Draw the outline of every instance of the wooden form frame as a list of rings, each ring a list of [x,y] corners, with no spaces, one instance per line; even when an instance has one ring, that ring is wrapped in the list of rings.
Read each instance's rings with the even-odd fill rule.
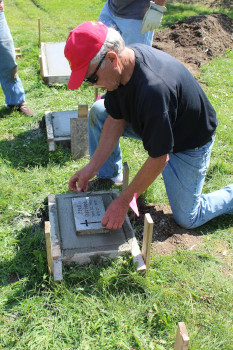
[[[39,55],[40,69],[42,79],[49,85],[54,84],[61,84],[68,83],[70,77],[71,71],[69,67],[68,61],[66,59],[64,55],[64,57],[60,55],[58,56],[61,61],[60,66],[62,70],[62,67],[66,67],[65,68],[66,73],[62,74],[57,74],[55,75],[50,73],[51,69],[49,71],[49,59],[47,56],[47,52],[46,47],[53,45],[54,46],[58,45],[61,46],[65,46],[65,42],[58,43],[52,42],[44,43],[46,42],[40,42],[40,44],[41,54]]]
[[[78,106],[77,117],[75,118],[70,118],[70,135],[62,136],[55,136],[53,122],[53,112],[55,116],[57,112],[45,111],[45,120],[47,136],[48,144],[49,151],[55,151],[56,145],[63,144],[67,144],[71,146],[71,151],[73,159],[78,159],[88,155],[88,105],[83,104]],[[75,112],[74,110],[70,112]]]
[[[124,162],[123,165],[123,180],[122,191],[123,191],[128,187],[129,181],[129,167],[127,162]]]
[[[46,248],[47,254],[48,270],[51,275],[53,275],[53,278],[55,282],[59,282],[63,279],[62,272],[62,268],[61,253],[60,248],[54,228],[53,223],[51,227],[49,220],[48,222],[47,220],[45,223],[45,230]]]
[[[154,222],[153,221],[149,213],[146,213],[144,219],[144,224],[142,252],[142,257],[144,261],[145,267],[145,269],[143,266],[143,271],[147,270],[148,271],[150,264],[150,255],[152,239]],[[123,181],[122,190],[126,189],[129,183],[129,167],[127,162],[124,162],[123,167]]]
[[[54,208],[50,212],[50,221],[45,223],[45,231],[46,245],[48,264],[49,271],[53,276],[55,281],[62,280],[62,256],[60,244],[60,239],[56,232],[56,228],[58,228],[58,220],[55,199],[55,195],[49,197],[49,207]],[[142,253],[140,249],[136,238],[133,230],[132,229],[131,246],[131,254],[132,254],[134,263],[137,263],[137,271],[140,272],[148,271],[150,264],[150,255],[152,238],[153,230],[154,223],[149,213],[146,213],[144,220],[144,229],[142,251]],[[129,177],[129,168],[127,162],[125,162],[123,167],[124,171],[123,176],[123,186],[125,189],[128,185]],[[128,216],[126,216],[126,221],[131,228],[131,225]],[[95,192],[100,195],[106,193],[106,191]],[[114,191],[117,193],[119,191]]]
[[[174,350],[188,350],[189,341],[190,339],[185,325],[184,322],[179,322],[177,328],[176,338],[174,348]]]
[[[146,266],[146,270],[148,271],[150,264],[150,255],[152,239],[153,229],[154,223],[149,213],[146,213],[144,219],[144,226],[143,237],[142,256],[143,258]]]
[[[62,263],[69,263],[67,256],[65,256],[65,252],[62,248],[60,235],[59,231],[58,212],[56,206],[56,199],[54,195],[49,195],[49,221],[45,221],[45,231],[46,247],[49,273],[54,277],[54,281],[58,282],[63,279],[62,272]],[[107,249],[105,253],[110,257],[115,257],[118,255],[130,250],[133,258],[134,263],[137,263],[137,272],[145,271],[146,266],[142,257],[140,249],[129,220],[128,216],[126,216],[126,227],[130,228],[127,245],[128,245],[127,251],[124,244],[123,248],[120,251]],[[79,253],[75,256],[78,256],[78,261],[86,261],[84,256],[91,257],[93,253],[85,252]],[[104,194],[106,195],[108,191],[100,191],[94,193],[98,195]],[[114,196],[118,196],[119,192],[116,190],[112,190],[108,192],[112,192]],[[88,195],[88,192],[81,196]],[[66,196],[71,196],[71,194],[66,194]],[[71,260],[74,262],[76,260]]]
[[[15,53],[16,59],[23,57],[22,56],[21,52],[21,48],[15,48]]]
[[[53,275],[54,281],[58,281],[62,280],[62,257],[59,240],[56,233],[56,226],[58,225],[57,221],[57,217],[53,215],[50,221],[45,221],[45,231],[46,245],[48,265],[49,273]],[[131,240],[132,247],[131,250],[131,255],[132,253],[134,263],[137,263],[137,272],[143,272],[149,269],[150,253],[151,242],[152,238],[153,226],[153,221],[151,218],[150,214],[146,213],[144,221],[144,233],[142,253],[139,247],[137,240],[134,234]],[[50,197],[50,205],[54,203],[56,197]],[[130,221],[127,216],[126,220]]]

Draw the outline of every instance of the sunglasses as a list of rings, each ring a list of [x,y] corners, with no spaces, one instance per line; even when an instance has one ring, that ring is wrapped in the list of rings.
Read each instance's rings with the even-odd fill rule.
[[[105,54],[101,59],[96,69],[92,75],[88,78],[84,78],[84,82],[87,82],[91,84],[95,84],[96,83],[98,79],[97,72],[99,69],[106,56],[107,53],[105,53]]]

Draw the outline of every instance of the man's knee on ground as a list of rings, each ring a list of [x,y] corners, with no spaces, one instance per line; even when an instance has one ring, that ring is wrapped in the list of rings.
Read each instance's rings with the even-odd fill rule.
[[[173,217],[176,223],[180,226],[186,229],[191,229],[195,227],[195,219],[193,214],[191,213],[179,212],[174,213],[173,211]]]
[[[103,123],[107,116],[107,114],[106,110],[104,106],[104,101],[102,100],[97,100],[92,106],[90,110],[88,118],[89,120],[89,125],[93,127],[97,124],[97,122],[102,120]]]

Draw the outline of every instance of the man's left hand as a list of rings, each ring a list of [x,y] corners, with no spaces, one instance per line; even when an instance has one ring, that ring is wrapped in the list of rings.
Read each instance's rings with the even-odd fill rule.
[[[3,2],[4,1],[0,2],[0,12],[4,11],[4,6]]]
[[[110,204],[106,211],[101,223],[103,226],[110,230],[116,230],[121,228],[125,220],[129,207],[129,203],[121,198],[122,197],[118,197]]]

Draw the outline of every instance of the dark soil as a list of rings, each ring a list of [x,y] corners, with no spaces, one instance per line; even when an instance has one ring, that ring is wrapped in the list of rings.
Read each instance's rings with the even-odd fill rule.
[[[177,249],[197,249],[203,241],[202,236],[194,231],[185,229],[176,224],[173,218],[172,212],[170,206],[167,204],[149,204],[147,207],[141,198],[138,198],[137,202],[140,214],[137,218],[134,213],[131,213],[130,220],[134,228],[135,227],[142,227],[136,230],[136,237],[139,242],[142,243],[143,238],[144,218],[146,213],[149,213],[154,223],[154,226],[152,240],[152,252],[163,254],[168,254]]]
[[[201,4],[211,8],[219,8],[219,7],[231,10],[233,6],[232,1],[233,0],[202,0],[201,3]],[[178,3],[176,2],[187,4],[189,5],[200,4],[200,1],[196,0],[178,0],[180,1],[174,0],[169,0],[170,3]]]
[[[207,63],[210,59],[223,54],[229,49],[233,49],[233,20],[226,15],[219,13],[215,13],[211,15],[192,16],[182,21],[179,21],[170,27],[162,31],[155,33],[153,43],[153,47],[168,53],[173,56],[181,62],[195,75],[201,65]]]
[[[177,22],[169,28],[159,32],[155,33],[153,47],[166,52],[173,56],[185,65],[191,72],[194,76],[198,72],[198,68],[216,56],[224,54],[229,48],[233,50],[233,36],[232,38],[233,20],[229,17],[220,13],[216,13],[211,15],[195,16],[190,17],[182,21]],[[196,249],[202,244],[203,240],[201,235],[192,230],[186,230],[175,223],[170,206],[165,204],[152,204],[147,206],[139,197],[138,205],[141,216],[137,218],[132,212],[130,220],[134,227],[137,226],[141,227],[136,234],[138,241],[142,244],[143,236],[144,217],[146,213],[150,214],[154,222],[154,226],[152,242],[152,252],[162,254],[168,254],[177,249]],[[218,1],[219,0],[211,1],[205,0],[203,4],[208,4],[210,7],[217,6],[221,3],[222,7],[230,8],[231,4],[230,0]],[[187,3],[195,3],[195,1],[187,1]],[[185,3],[185,1],[179,1]]]

